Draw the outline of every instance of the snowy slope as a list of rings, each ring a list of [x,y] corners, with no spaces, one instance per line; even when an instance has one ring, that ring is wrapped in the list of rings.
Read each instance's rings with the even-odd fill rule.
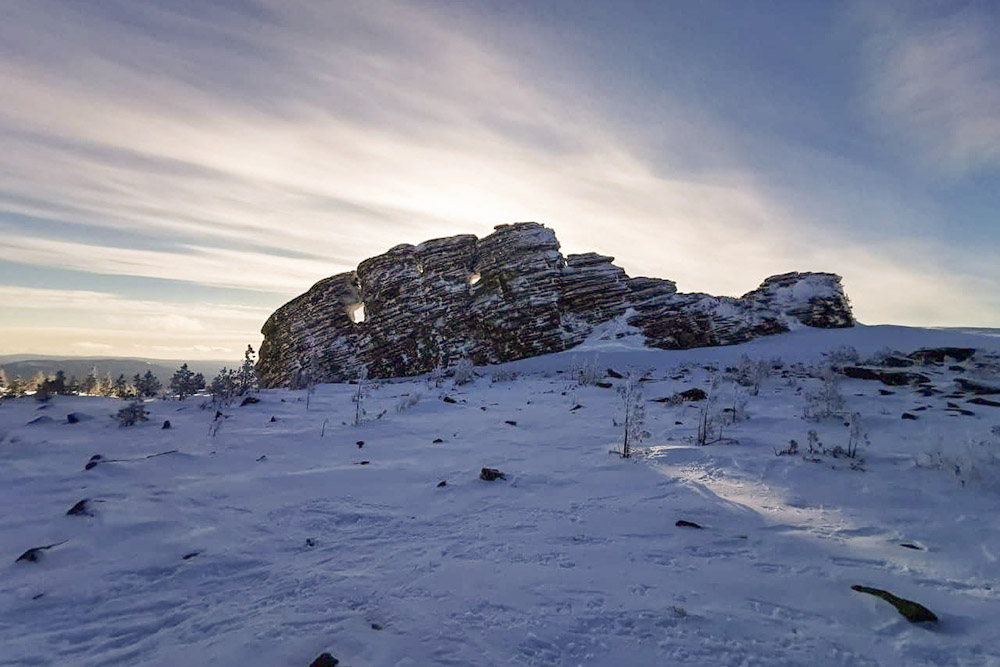
[[[999,408],[860,380],[844,380],[847,411],[861,413],[870,439],[860,471],[845,458],[774,455],[794,438],[804,447],[810,429],[828,446],[846,441],[844,420],[803,421],[804,395],[818,384],[791,363],[819,363],[832,348],[851,344],[866,356],[886,346],[907,352],[919,347],[949,345],[1000,351],[1000,337],[979,333],[885,327],[797,331],[734,347],[671,352],[643,349],[625,328],[609,326],[577,350],[481,370],[473,384],[437,388],[418,378],[372,386],[363,402],[369,422],[354,427],[353,385],[321,385],[307,410],[304,391],[267,390],[256,405],[230,408],[213,437],[212,413],[191,400],[150,402],[151,422],[122,430],[108,417],[121,403],[107,398],[60,397],[42,411],[31,398],[2,402],[0,415],[0,665],[130,665],[305,666],[326,650],[347,665],[999,665],[1000,651],[995,641],[1000,542]],[[626,461],[608,452],[620,443],[615,390],[577,384],[572,373],[581,363],[645,373],[647,400],[710,384],[708,366],[733,366],[743,354],[786,362],[745,405],[749,418],[726,429],[732,444],[693,445],[700,404],[645,403],[648,438],[640,456]],[[928,606],[942,619],[935,628],[911,625],[885,602],[850,590],[853,584],[879,587]],[[947,393],[957,372],[944,367],[916,368]],[[25,549],[63,541],[33,563],[13,562]],[[501,468],[509,479],[487,483],[477,478],[481,466]],[[65,516],[68,507],[90,498],[94,516]],[[715,391],[724,405],[736,388],[725,381]],[[65,424],[68,412],[87,413],[95,419]],[[89,471],[83,467],[94,453],[106,460]],[[702,530],[674,526],[680,519],[700,523]],[[945,410],[950,400],[974,414]],[[417,392],[422,400],[398,411]]]

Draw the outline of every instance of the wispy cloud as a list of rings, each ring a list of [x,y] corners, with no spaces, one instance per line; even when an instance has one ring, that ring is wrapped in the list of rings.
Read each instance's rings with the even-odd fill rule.
[[[256,344],[259,338],[256,331],[269,314],[269,309],[241,305],[212,303],[185,303],[125,298],[109,292],[0,286],[0,310],[6,314],[0,328],[0,353],[21,352],[59,353],[74,350],[80,353],[117,352],[140,356],[175,356],[183,358],[238,358],[247,343]],[[36,322],[37,318],[50,313],[59,313],[52,321]]]
[[[869,97],[873,108],[890,132],[899,135],[916,148],[924,162],[946,172],[961,173],[979,169],[1000,167],[1000,49],[997,44],[1000,17],[989,9],[991,4],[967,4],[869,3],[861,6],[860,14],[870,30],[865,49],[871,74]]]
[[[798,268],[846,273],[861,315],[871,319],[889,284],[898,321],[917,323],[924,314],[921,274],[912,270],[913,261],[933,265],[934,248],[919,244],[909,257],[844,235],[818,187],[807,206],[790,206],[756,169],[759,143],[749,155],[736,127],[658,91],[656,127],[624,126],[611,115],[580,103],[573,93],[587,72],[544,69],[547,58],[522,59],[515,47],[501,53],[466,29],[468,18],[409,2],[266,0],[227,10],[223,4],[105,2],[100,12],[68,0],[20,0],[7,7],[0,28],[0,222],[6,260],[118,276],[140,276],[274,293],[275,303],[396,244],[461,232],[488,233],[494,224],[534,219],[554,227],[568,252],[595,250],[615,255],[630,273],[674,278],[685,289],[737,294],[752,288],[766,275]],[[236,340],[235,328],[254,335],[267,312],[220,326],[209,314],[166,305],[160,312],[128,304],[146,316],[146,329],[182,336],[184,349]],[[655,135],[657,145],[699,152],[705,167],[694,173],[659,158],[646,142]],[[992,312],[982,299],[935,314],[947,323],[968,323],[963,314]],[[68,225],[79,232],[70,239],[20,221],[4,221],[4,213]],[[828,173],[818,162],[796,154],[796,164],[821,184]],[[77,340],[105,344],[113,338],[79,330]],[[510,40],[542,45],[527,31],[516,31]],[[987,154],[967,149],[962,159],[984,161]],[[173,344],[161,336],[147,344],[167,348]]]

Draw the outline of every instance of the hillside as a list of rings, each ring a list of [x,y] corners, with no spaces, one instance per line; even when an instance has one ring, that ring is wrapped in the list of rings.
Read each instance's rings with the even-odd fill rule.
[[[44,407],[27,398],[0,403],[0,647],[0,665],[160,666],[185,665],[304,667],[326,650],[345,665],[1000,665],[995,635],[1000,547],[1000,398],[970,388],[1000,384],[1000,336],[898,327],[802,328],[735,346],[673,351],[648,349],[633,329],[610,321],[574,350],[478,369],[467,385],[419,377],[368,384],[357,427],[356,384],[321,384],[308,402],[306,391],[267,389],[256,404],[224,408],[222,419],[193,401],[149,401],[150,421],[122,429],[108,416],[122,405],[112,398],[59,397]],[[881,355],[878,372],[918,374],[898,385],[829,374],[830,365],[858,365],[844,346],[854,347],[862,361],[887,347],[905,354],[927,347],[976,348],[975,357],[931,363]],[[647,437],[631,459],[621,459],[621,387],[629,370],[642,379]],[[930,608],[940,620],[929,627],[909,623],[883,600],[850,589],[855,585],[881,588]],[[752,367],[742,356],[761,364],[759,394],[735,381]],[[695,388],[711,393],[714,401],[656,401]],[[824,398],[808,399],[831,387],[846,402],[823,416]],[[34,562],[14,562],[28,548],[52,545]],[[698,426],[707,416],[717,429],[698,447]],[[507,479],[481,481],[482,467],[499,468]],[[860,444],[857,458],[843,457],[853,432]],[[85,515],[66,516],[67,509],[86,498]],[[94,417],[68,425],[69,412]],[[604,385],[579,384],[579,371]]]
[[[96,366],[99,378],[110,374],[114,379],[123,373],[129,380],[136,374],[143,375],[148,369],[165,384],[184,361],[137,358],[94,357],[61,357],[38,355],[9,355],[0,357],[0,366],[9,378],[20,376],[27,381],[40,372],[52,377],[58,370],[63,370],[68,378],[74,376],[82,381]],[[195,372],[200,372],[210,379],[224,366],[231,367],[238,366],[239,361],[214,361],[196,360],[188,363],[189,368]]]

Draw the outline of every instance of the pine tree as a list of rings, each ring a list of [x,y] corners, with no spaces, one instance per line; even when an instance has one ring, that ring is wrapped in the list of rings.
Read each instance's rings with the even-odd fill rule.
[[[251,345],[248,344],[244,357],[244,360],[240,368],[235,377],[236,386],[235,387],[236,395],[242,396],[246,394],[255,393],[259,387],[259,379],[256,370],[256,362],[255,353]]]
[[[47,376],[42,371],[38,371],[28,383],[27,390],[37,392],[45,386],[48,380]]]
[[[3,396],[7,394],[8,381],[7,380],[6,374],[3,368],[0,368],[0,396]]]
[[[58,370],[56,373],[54,378],[48,381],[48,388],[51,393],[62,395],[66,393],[66,373],[62,370]]]
[[[6,395],[14,398],[18,398],[24,396],[26,392],[26,384],[20,375],[16,375],[12,380],[9,380],[6,389]]]
[[[208,390],[217,406],[228,405],[235,394],[236,389],[235,371],[223,367],[209,385]]]
[[[191,388],[193,383],[194,373],[188,369],[187,363],[184,363],[174,374],[171,379],[169,385],[170,390],[179,400],[183,400],[192,394]]]
[[[130,387],[124,375],[125,374],[120,374],[118,378],[113,382],[110,392],[112,396],[119,398],[128,398],[132,392]]]
[[[89,395],[98,394],[99,392],[100,381],[98,377],[98,372],[95,365],[90,371],[81,385],[81,393]]]
[[[154,398],[162,389],[162,384],[158,378],[148,369],[145,374],[141,376],[138,374],[134,375],[133,382],[137,395],[142,398]]]
[[[102,396],[109,397],[113,395],[113,390],[114,382],[110,373],[110,371],[99,384],[97,393]]]

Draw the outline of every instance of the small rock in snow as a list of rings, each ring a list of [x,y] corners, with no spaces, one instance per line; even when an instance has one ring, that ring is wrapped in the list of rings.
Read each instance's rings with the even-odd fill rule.
[[[485,467],[481,469],[480,478],[486,481],[493,481],[499,479],[506,480],[506,474],[497,469]]]
[[[457,401],[449,396],[444,396],[442,399],[443,402],[453,404],[457,403]]]
[[[320,655],[311,663],[309,667],[335,667],[339,664],[339,660],[333,657],[329,652],[325,652]]]
[[[517,426],[517,421],[513,420],[506,420],[505,423],[506,424],[513,426]]]
[[[171,428],[171,424],[169,420],[165,420],[162,425],[161,430],[166,430]]]
[[[879,597],[893,605],[899,613],[912,623],[920,623],[931,622],[935,623],[939,620],[936,615],[924,606],[912,601],[900,598],[887,591],[880,589],[858,585],[854,585],[851,589],[856,591]]]
[[[183,560],[188,560],[197,556],[201,553],[196,551],[195,552],[191,552],[184,555],[182,557]]]
[[[447,486],[447,484],[446,480],[442,480],[437,484],[437,488],[443,488]]]
[[[678,520],[675,524],[676,527],[686,527],[698,529],[702,529],[703,527],[695,522],[691,522],[686,520]]]
[[[93,516],[89,510],[89,499],[82,499],[72,506],[65,514],[69,516]]]
[[[908,412],[903,412],[905,413],[902,413],[901,419],[906,420],[917,420],[918,416]]]

